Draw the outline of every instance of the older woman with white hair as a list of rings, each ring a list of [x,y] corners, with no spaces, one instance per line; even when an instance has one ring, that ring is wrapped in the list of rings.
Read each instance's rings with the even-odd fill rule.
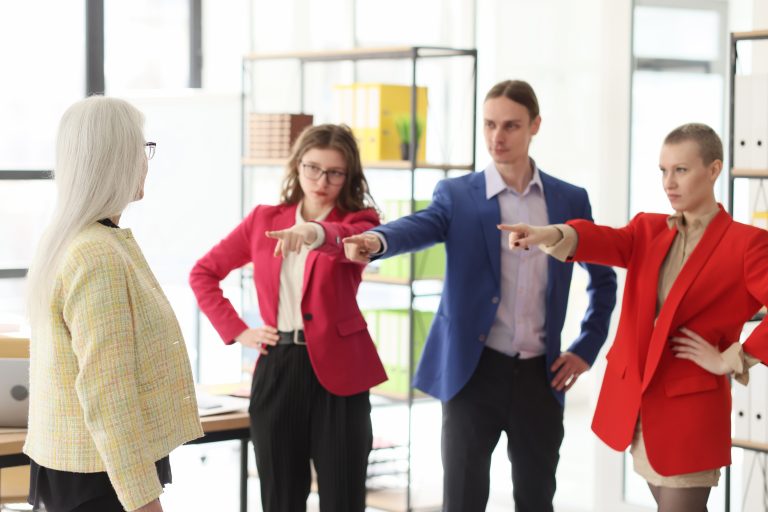
[[[171,481],[169,451],[202,435],[188,355],[177,320],[129,229],[117,226],[126,205],[143,197],[149,159],[154,151],[154,143],[144,142],[142,114],[127,102],[113,98],[91,97],[71,105],[62,118],[58,135],[55,174],[58,196],[55,212],[40,242],[29,275],[29,310],[32,329],[31,345],[29,429],[24,451],[31,458],[30,504],[44,504],[49,512],[163,511],[159,499],[163,486]]]

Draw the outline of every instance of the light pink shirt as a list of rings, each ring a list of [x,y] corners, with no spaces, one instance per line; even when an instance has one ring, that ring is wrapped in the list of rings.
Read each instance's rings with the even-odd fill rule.
[[[546,350],[545,342],[546,298],[548,257],[538,246],[526,251],[513,251],[509,249],[507,237],[500,235],[501,293],[498,310],[485,346],[511,356],[518,354],[524,359],[543,355]],[[493,163],[485,169],[486,196],[490,201],[494,196],[498,199],[502,224],[526,223],[532,225],[545,225],[549,224],[546,204],[539,170],[531,159],[534,172],[532,179],[522,194],[507,186]]]

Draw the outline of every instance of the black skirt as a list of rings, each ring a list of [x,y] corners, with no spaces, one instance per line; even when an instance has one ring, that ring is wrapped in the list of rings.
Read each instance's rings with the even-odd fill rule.
[[[111,496],[117,497],[106,472],[86,473],[79,473],[55,470],[38,465],[35,461],[30,460],[30,485],[28,503],[37,508],[43,503],[48,512],[69,512],[90,501]],[[155,462],[160,483],[164,486],[172,482],[172,476],[169,457],[167,456]]]

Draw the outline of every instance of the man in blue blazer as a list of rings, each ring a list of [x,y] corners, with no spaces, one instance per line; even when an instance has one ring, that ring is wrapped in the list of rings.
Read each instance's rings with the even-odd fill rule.
[[[551,512],[556,485],[555,476],[563,434],[563,395],[594,361],[607,336],[616,293],[616,275],[609,267],[582,264],[589,274],[589,305],[581,325],[581,333],[565,352],[561,352],[561,332],[564,322],[573,266],[550,258],[537,248],[511,252],[496,226],[521,222],[538,225],[557,223],[576,218],[591,219],[591,207],[585,190],[543,173],[528,155],[529,144],[541,125],[538,101],[530,85],[522,81],[505,81],[494,86],[486,96],[483,107],[485,140],[493,161],[484,171],[441,181],[435,188],[431,204],[423,210],[345,240],[346,257],[360,262],[420,250],[444,241],[448,264],[441,299],[413,385],[443,402],[442,456],[444,469],[444,512],[472,512],[484,510],[488,499],[490,458],[503,430],[507,434],[515,503],[517,512]]]

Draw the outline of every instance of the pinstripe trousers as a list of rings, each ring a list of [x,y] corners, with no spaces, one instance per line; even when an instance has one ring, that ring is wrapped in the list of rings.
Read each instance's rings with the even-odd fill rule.
[[[270,348],[269,354],[260,356],[253,378],[250,407],[251,429],[260,481],[263,511],[268,512],[304,512],[311,483],[310,459],[314,465],[317,475],[321,512],[365,512],[365,484],[368,458],[372,445],[371,409],[368,391],[345,397],[331,394],[321,386],[312,368],[305,345],[280,345]]]

